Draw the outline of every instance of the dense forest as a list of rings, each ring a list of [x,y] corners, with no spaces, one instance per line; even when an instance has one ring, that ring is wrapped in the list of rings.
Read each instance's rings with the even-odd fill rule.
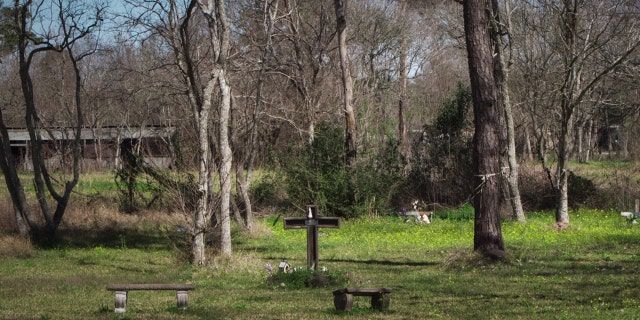
[[[308,204],[317,203],[325,214],[350,218],[373,212],[384,214],[410,207],[415,199],[427,210],[469,203],[478,192],[477,173],[473,166],[474,104],[470,79],[468,15],[472,1],[436,0],[353,0],[349,1],[243,0],[238,1],[126,0],[104,2],[85,0],[26,1],[0,1],[0,128],[2,132],[0,162],[22,232],[54,234],[81,173],[93,170],[115,170],[121,177],[145,173],[167,188],[181,192],[189,205],[180,207],[195,212],[194,241],[205,241],[200,233],[213,217],[225,238],[231,213],[249,229],[254,210],[272,205],[302,208]],[[500,171],[482,173],[485,180],[494,174],[527,182],[519,191],[525,210],[556,209],[558,225],[568,224],[567,206],[584,203],[590,183],[571,172],[571,161],[630,160],[637,158],[640,108],[640,4],[633,0],[552,0],[532,1],[495,0],[482,2],[488,14],[484,33],[490,33],[493,75],[499,102],[494,130],[499,137]],[[114,167],[83,166],[83,157],[101,158],[101,152],[91,152],[76,139],[82,129],[160,127],[176,128],[167,140],[171,152],[171,174],[133,158]],[[26,201],[8,129],[22,128],[29,132],[33,179],[45,225],[37,224],[33,207]],[[71,137],[55,148],[43,148],[43,133],[71,127]],[[504,178],[501,216],[522,219],[507,203],[515,196]],[[51,154],[57,154],[65,169],[49,170]],[[255,182],[255,169],[267,171]],[[223,252],[231,252],[230,243],[222,243]]]

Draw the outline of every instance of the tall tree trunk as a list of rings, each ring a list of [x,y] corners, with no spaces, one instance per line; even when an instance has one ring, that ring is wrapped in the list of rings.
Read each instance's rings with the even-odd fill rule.
[[[346,130],[345,149],[345,162],[348,168],[355,166],[357,154],[356,125],[353,104],[353,85],[350,70],[350,65],[347,44],[347,36],[346,29],[347,25],[346,16],[346,0],[334,0],[334,4],[337,24],[337,32],[339,41],[340,63],[342,73],[343,95],[343,105],[345,117]]]
[[[622,136],[622,144],[620,147],[622,152],[622,156],[625,161],[629,158],[629,153],[628,144],[630,133],[626,126],[622,124],[619,129],[620,129],[620,133]]]
[[[569,151],[569,142],[571,129],[571,113],[563,112],[562,120],[560,131],[560,139],[558,147],[558,161],[555,176],[557,189],[556,190],[556,228],[563,229],[569,226],[568,186],[568,177],[569,173],[568,168],[569,161],[568,157]]]
[[[586,147],[584,161],[589,163],[590,159],[591,152],[593,145],[594,145],[592,141],[593,125],[593,121],[592,117],[590,117],[587,123],[587,131],[586,142],[587,146]]]
[[[182,72],[183,80],[187,87],[187,96],[196,131],[198,150],[198,175],[196,207],[193,216],[192,243],[191,252],[193,264],[202,265],[206,263],[206,255],[205,248],[207,231],[210,225],[212,212],[211,189],[211,156],[209,135],[210,131],[209,127],[212,97],[217,83],[214,79],[209,79],[202,90],[196,72],[196,67],[191,56],[191,48],[189,30],[191,19],[197,4],[195,0],[190,2],[183,19],[177,19],[173,14],[177,10],[175,2],[171,1],[169,20],[169,25],[174,26],[173,33],[168,35],[178,65]]]
[[[193,114],[195,118],[197,132],[198,148],[198,194],[194,216],[194,222],[192,252],[192,263],[200,266],[206,262],[205,245],[206,232],[210,222],[210,195],[209,178],[211,174],[209,140],[209,116],[211,104],[206,102],[212,100],[203,100],[203,103],[199,106],[195,103],[191,103],[194,109]],[[204,98],[210,97],[214,89],[214,83],[211,79],[205,89],[203,94]],[[189,94],[191,100],[195,100],[194,94]]]
[[[10,148],[10,140],[7,127],[6,127],[2,111],[0,109],[0,164],[7,188],[13,203],[14,213],[16,217],[17,227],[22,237],[36,236],[40,233],[38,224],[29,209],[26,199],[24,188],[18,174],[17,162]]]
[[[54,225],[50,226],[54,234],[62,220],[63,216],[66,211],[71,194],[73,190],[79,181],[80,173],[81,151],[82,143],[81,133],[84,122],[84,118],[82,110],[83,103],[82,98],[82,87],[81,72],[77,62],[87,55],[81,55],[80,57],[76,57],[73,52],[72,47],[67,47],[67,53],[70,59],[74,73],[74,99],[76,118],[76,123],[72,148],[72,176],[71,180],[64,181],[62,194],[57,193],[50,177],[46,171],[45,180],[49,192],[56,202],[56,207],[53,218]]]
[[[498,91],[494,77],[493,53],[490,33],[491,21],[491,3],[487,0],[467,0],[463,2],[465,34],[474,108],[474,118],[475,130],[474,134],[473,161],[475,174],[476,192],[473,202],[475,211],[474,234],[474,250],[493,258],[501,258],[505,256],[499,209],[500,185],[499,172],[499,143],[500,129],[498,109]]]
[[[533,158],[533,154],[531,142],[531,137],[529,132],[529,128],[527,127],[524,132],[525,136],[524,138],[525,140],[525,147],[523,151],[523,158],[525,158],[532,162]]]
[[[565,82],[562,89],[560,101],[561,113],[559,138],[558,143],[557,165],[556,169],[555,178],[557,187],[556,192],[556,211],[555,216],[556,224],[556,228],[563,229],[569,226],[568,189],[568,175],[570,135],[572,131],[572,125],[574,116],[574,112],[577,105],[577,94],[581,89],[581,69],[578,64],[578,51],[576,42],[578,23],[578,4],[572,0],[562,0],[563,5],[561,13],[561,31],[564,51],[564,76]]]
[[[231,237],[231,207],[231,173],[233,156],[229,140],[229,130],[231,102],[231,90],[226,81],[226,74],[223,68],[216,70],[218,85],[221,93],[219,111],[219,134],[218,138],[220,151],[221,163],[219,168],[220,182],[220,210],[221,222],[220,220],[221,234],[220,245],[222,254],[232,254]]]
[[[211,79],[216,83],[219,91],[218,122],[218,144],[220,155],[219,175],[221,188],[220,193],[220,219],[219,223],[221,232],[220,237],[220,248],[222,254],[232,254],[231,237],[231,175],[233,156],[230,144],[229,132],[231,115],[231,89],[227,81],[227,59],[229,54],[230,38],[230,28],[226,12],[224,0],[198,0],[198,6],[206,18],[210,34],[211,48],[214,48],[212,63]],[[207,103],[210,103],[213,96],[209,96]]]
[[[400,89],[398,103],[398,136],[401,152],[403,156],[407,156],[408,150],[407,131],[405,119],[405,110],[408,108],[407,103],[407,80],[408,76],[407,55],[407,38],[403,35],[401,39],[399,54],[399,72],[400,80],[399,78]],[[400,5],[401,7],[401,13],[404,15],[406,11],[406,1],[401,1]]]
[[[494,46],[494,75],[498,92],[499,101],[503,108],[506,127],[506,144],[506,155],[509,171],[506,177],[512,210],[513,215],[516,221],[523,223],[527,221],[523,211],[518,182],[518,166],[515,142],[515,129],[508,85],[508,80],[509,72],[508,67],[511,63],[511,52],[509,46],[508,58],[505,58],[503,51],[501,48],[504,44],[500,36],[506,27],[507,35],[509,32],[510,20],[509,16],[510,12],[509,0],[505,1],[507,19],[506,25],[501,19],[498,4],[496,0],[492,0],[492,24],[491,35]]]
[[[585,162],[584,157],[584,122],[582,121],[578,121],[576,128],[576,133],[575,131],[577,144],[576,147],[576,151],[579,163],[583,163]]]
[[[398,102],[398,137],[401,149],[403,155],[407,156],[408,141],[407,140],[407,131],[405,117],[405,111],[408,107],[407,102],[407,70],[408,72],[407,63],[407,55],[405,46],[404,41],[401,45],[400,60],[400,94]]]

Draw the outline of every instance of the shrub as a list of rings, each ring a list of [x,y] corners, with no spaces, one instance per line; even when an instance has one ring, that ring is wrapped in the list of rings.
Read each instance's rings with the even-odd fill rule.
[[[389,212],[393,207],[391,200],[397,191],[397,186],[400,185],[403,179],[403,172],[406,165],[406,161],[400,151],[400,141],[390,136],[387,136],[384,143],[363,160],[359,162],[357,170],[357,178],[356,197],[358,205],[354,208],[357,216],[361,216],[365,214],[371,214],[376,215],[382,212]]]
[[[353,194],[349,187],[347,173],[343,158],[344,152],[344,137],[339,129],[327,123],[321,123],[318,128],[313,144],[300,147],[291,145],[286,152],[280,158],[282,163],[287,194],[294,207],[303,208],[309,204],[317,204],[323,213],[339,216],[349,216],[349,206],[352,202]]]
[[[528,166],[520,166],[519,173],[519,181],[520,191],[524,209],[532,211],[552,210],[556,207],[555,199],[555,195],[550,183],[548,175],[545,171]],[[570,171],[568,179],[569,206],[572,208],[578,208],[585,205],[594,205],[599,203],[602,198],[601,193],[604,191],[599,191],[592,180]]]
[[[344,274],[337,272],[306,270],[299,270],[291,272],[278,272],[269,276],[267,279],[267,284],[282,288],[297,289],[308,288],[343,287],[347,285],[349,281]]]
[[[577,175],[573,172],[570,171],[568,179],[569,206],[573,208],[577,208],[583,205],[587,204],[587,202],[598,194],[598,192],[593,181],[584,177]]]
[[[475,216],[475,211],[472,205],[467,203],[456,209],[454,208],[447,208],[436,211],[434,213],[439,219],[443,219],[463,221],[473,220]]]
[[[270,172],[261,176],[259,180],[251,184],[250,188],[250,192],[252,199],[252,205],[256,208],[267,207],[272,206],[277,207],[286,206],[286,191],[282,181],[277,174]]]
[[[342,129],[327,123],[321,123],[317,129],[317,134],[312,144],[301,147],[290,147],[285,154],[280,157],[284,176],[283,181],[286,186],[286,191],[289,198],[294,207],[303,208],[309,204],[318,204],[323,215],[331,215],[349,218],[356,217],[378,210],[385,210],[390,191],[400,179],[403,166],[397,141],[388,137],[380,149],[368,154],[364,153],[360,154],[355,168],[347,169],[344,159],[344,137]]]
[[[425,125],[420,137],[412,146],[411,170],[405,184],[398,189],[402,193],[395,196],[408,197],[412,199],[396,199],[395,203],[407,203],[415,199],[420,199],[426,203],[436,203],[454,206],[468,201],[473,191],[473,182],[472,153],[471,124],[469,112],[471,104],[470,90],[460,83],[454,95],[444,102],[441,107],[438,115],[433,124]]]
[[[552,189],[546,172],[542,168],[523,165],[519,166],[519,184],[523,208],[528,211],[535,211],[550,210],[555,207],[553,190]]]

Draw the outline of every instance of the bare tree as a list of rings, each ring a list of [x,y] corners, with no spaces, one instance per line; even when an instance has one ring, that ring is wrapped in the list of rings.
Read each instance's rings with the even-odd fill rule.
[[[637,24],[639,14],[637,6],[625,1],[604,1],[596,2],[576,0],[564,0],[560,2],[552,1],[542,1],[536,4],[527,4],[522,7],[530,15],[536,18],[526,20],[531,24],[528,29],[539,36],[535,39],[545,51],[532,61],[537,67],[543,80],[528,87],[530,95],[541,95],[537,101],[530,100],[532,105],[537,103],[537,109],[532,115],[536,123],[543,124],[553,115],[553,125],[546,125],[546,131],[557,126],[554,136],[557,160],[555,172],[545,165],[544,157],[540,156],[555,194],[556,208],[556,227],[560,230],[569,226],[569,159],[572,148],[572,139],[577,118],[585,111],[587,99],[607,75],[613,72],[631,56],[637,49],[640,43]],[[540,140],[546,137],[547,133],[539,128],[537,134]]]
[[[26,109],[25,120],[30,139],[30,150],[34,172],[34,182],[41,212],[45,221],[44,235],[49,239],[53,238],[67,207],[70,195],[78,181],[80,154],[80,132],[83,121],[82,112],[80,68],[77,63],[86,56],[93,53],[93,48],[78,54],[74,53],[74,46],[94,31],[101,24],[104,7],[98,7],[88,11],[94,15],[87,16],[85,10],[89,8],[79,3],[57,0],[52,3],[27,1],[22,3],[14,1],[14,25],[16,29],[19,70],[22,92]],[[62,184],[62,192],[57,191],[56,180],[47,168],[43,152],[42,132],[46,130],[41,118],[35,101],[34,82],[31,76],[31,68],[34,57],[41,52],[66,52],[73,65],[74,75],[74,102],[76,118],[75,122],[73,150],[73,174],[70,180],[65,179]],[[9,188],[16,188],[15,194],[11,193],[15,207],[30,225],[32,236],[37,236],[40,229],[33,224],[35,220],[26,206],[23,189],[16,174],[15,161],[5,152],[2,166],[8,176],[6,180]],[[56,18],[51,20],[57,22],[57,31],[43,29],[47,32],[36,37],[31,27],[45,5],[50,5]],[[49,196],[57,203],[52,213],[48,203]],[[7,135],[3,142],[9,143]]]
[[[220,153],[219,175],[221,188],[220,195],[220,217],[221,231],[220,246],[223,254],[232,254],[230,215],[231,193],[231,173],[233,157],[229,139],[229,133],[231,106],[231,88],[227,81],[227,63],[230,47],[230,27],[226,13],[224,0],[200,0],[197,5],[206,18],[210,34],[211,48],[213,48],[212,64],[210,78],[204,91],[204,105],[213,103],[213,91],[216,85],[219,93],[218,104],[218,146]]]
[[[330,74],[335,64],[326,62],[332,48],[331,44],[336,31],[330,25],[328,1],[309,2],[292,0],[284,0],[284,9],[288,13],[285,17],[286,31],[281,33],[288,43],[288,47],[292,52],[289,58],[283,57],[278,61],[281,65],[280,72],[284,74],[287,83],[293,87],[297,96],[294,102],[296,108],[295,113],[299,113],[302,119],[292,122],[303,134],[310,146],[315,137],[315,126],[323,113],[328,113],[332,110],[322,110],[321,105],[327,101],[326,91],[335,89],[330,82]],[[300,121],[301,125],[295,124]]]
[[[259,54],[257,61],[250,64],[255,63],[257,71],[255,78],[255,95],[250,114],[251,118],[248,124],[249,128],[244,143],[244,148],[240,147],[237,141],[233,143],[233,150],[243,155],[238,158],[236,166],[236,189],[244,204],[245,213],[244,217],[247,230],[252,230],[253,226],[253,207],[251,201],[249,189],[255,162],[259,147],[260,124],[265,106],[265,82],[267,82],[267,73],[274,71],[270,65],[273,59],[273,46],[275,30],[275,25],[281,18],[278,17],[279,11],[279,0],[264,0],[261,4],[261,28],[257,34],[262,35],[263,39],[257,39],[253,40],[258,48]],[[235,140],[239,134],[237,131],[232,134]]]
[[[186,95],[196,133],[198,178],[197,187],[198,192],[193,216],[192,247],[192,263],[200,265],[206,263],[205,245],[206,235],[210,229],[212,217],[214,213],[212,173],[215,167],[212,147],[219,152],[220,162],[218,167],[221,187],[219,208],[220,216],[216,219],[222,232],[218,244],[224,254],[231,254],[230,228],[231,150],[229,143],[229,128],[231,101],[231,93],[226,77],[226,65],[229,49],[229,29],[223,0],[209,1],[191,0],[181,5],[177,1],[171,0],[167,2],[153,1],[131,2],[131,4],[144,11],[142,15],[138,15],[130,22],[142,27],[152,38],[157,36],[169,46],[172,57],[172,63],[167,64],[175,66],[184,87],[183,91]],[[218,115],[216,123],[217,133],[213,132],[212,120],[215,111]]]

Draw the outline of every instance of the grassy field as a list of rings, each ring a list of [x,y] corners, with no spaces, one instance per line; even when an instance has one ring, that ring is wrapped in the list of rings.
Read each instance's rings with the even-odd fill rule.
[[[306,266],[306,233],[301,230],[284,230],[281,219],[262,218],[253,234],[234,232],[234,255],[230,257],[213,256],[206,267],[194,267],[185,263],[176,228],[184,222],[184,217],[147,213],[133,216],[100,212],[73,212],[66,218],[76,222],[64,224],[65,240],[56,248],[35,248],[12,237],[0,238],[0,319],[442,319],[640,319],[640,226],[628,223],[616,212],[590,210],[572,212],[572,226],[561,233],[552,228],[552,213],[529,213],[527,225],[504,222],[503,232],[509,255],[509,263],[489,263],[472,254],[473,222],[466,220],[436,219],[432,225],[405,223],[397,217],[385,217],[343,222],[342,229],[323,229],[319,239],[320,265],[332,272],[346,275],[351,286],[392,288],[390,309],[382,312],[370,310],[368,297],[356,297],[353,312],[335,312],[332,300],[333,287],[299,289],[267,282],[266,262],[276,266],[283,257],[295,267]],[[189,294],[189,308],[185,311],[177,310],[174,292],[130,292],[126,314],[113,313],[114,295],[104,288],[110,283],[194,283],[197,289]]]

